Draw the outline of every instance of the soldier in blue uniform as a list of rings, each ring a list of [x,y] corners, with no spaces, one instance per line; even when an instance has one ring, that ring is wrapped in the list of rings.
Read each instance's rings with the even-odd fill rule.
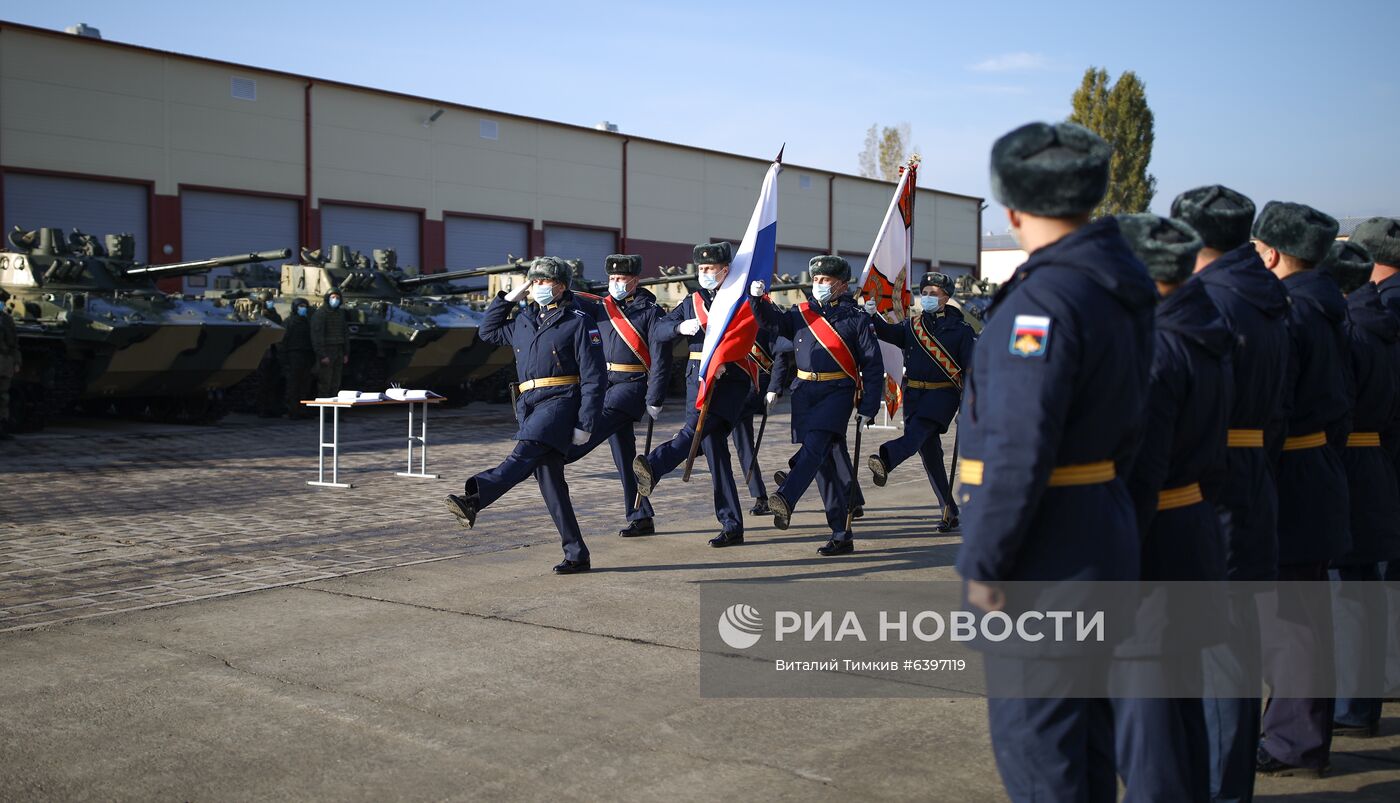
[[[534,259],[521,286],[507,295],[499,292],[487,310],[479,332],[480,338],[494,345],[513,348],[519,386],[515,409],[519,423],[514,450],[502,463],[467,480],[463,494],[446,496],[446,506],[465,528],[472,528],[479,512],[533,473],[547,508],[561,536],[565,559],[553,568],[558,575],[590,571],[590,555],[579,528],[563,472],[568,449],[587,443],[600,424],[607,378],[601,336],[593,318],[578,307],[568,286],[570,271],[563,261],[550,256]],[[527,293],[531,301],[513,318],[509,317]]]
[[[818,483],[831,533],[828,543],[817,551],[825,557],[853,552],[853,536],[848,523],[851,506],[849,480],[843,482],[836,467],[849,461],[844,437],[851,414],[855,411],[857,427],[867,427],[880,407],[885,372],[871,319],[847,293],[851,274],[849,262],[835,255],[816,256],[808,264],[813,283],[810,300],[783,312],[765,297],[764,283],[754,282],[750,289],[751,296],[764,299],[756,305],[762,325],[793,342],[797,378],[792,397],[792,442],[801,445],[778,489],[768,497],[776,528],[787,529],[795,506],[814,479]]]
[[[1134,580],[1140,565],[1136,514],[1119,470],[1126,467],[1142,435],[1151,356],[1156,289],[1111,216],[1089,222],[1093,210],[1107,192],[1111,148],[1103,139],[1079,125],[1032,123],[1004,135],[991,149],[991,182],[994,195],[1007,209],[1012,230],[1029,256],[994,297],[972,358],[960,422],[966,459],[961,468],[963,542],[956,561],[971,605],[989,611],[1006,607],[1003,581]],[[989,696],[988,709],[995,759],[1006,789],[1012,800],[1113,800],[1116,793],[1111,706],[1107,700],[1070,697],[1010,698]],[[1021,658],[988,654],[985,663],[989,677],[1010,675],[1027,667]]]
[[[1346,329],[1356,393],[1351,432],[1342,455],[1350,493],[1352,546],[1348,553],[1332,562],[1330,577],[1340,583],[1334,587],[1334,616],[1338,697],[1333,718],[1333,734],[1366,738],[1378,734],[1382,701],[1379,697],[1360,697],[1360,689],[1380,688],[1384,678],[1388,635],[1385,589],[1380,584],[1382,562],[1400,556],[1400,492],[1392,455],[1400,414],[1400,321],[1385,309],[1376,286],[1369,282],[1374,264],[1367,250],[1354,241],[1334,243],[1321,269],[1331,275],[1346,296],[1348,309]]]
[[[1392,316],[1400,321],[1400,219],[1375,217],[1365,221],[1353,231],[1351,241],[1367,249],[1374,261],[1371,280],[1377,287],[1382,303]],[[1385,687],[1389,698],[1400,697],[1400,633],[1392,626],[1388,635]],[[1400,550],[1393,550],[1381,567],[1381,575],[1390,585],[1388,622],[1400,621],[1400,591],[1395,590],[1400,582]],[[1400,474],[1400,438],[1386,440],[1386,447],[1397,460],[1397,474]]]
[[[766,330],[760,329],[750,354],[758,365],[759,383],[750,394],[739,420],[731,434],[740,473],[747,475],[747,486],[756,503],[749,512],[754,515],[770,515],[766,487],[754,452],[757,445],[754,417],[766,413],[792,381],[791,343],[775,336]]]
[[[1264,266],[1250,239],[1256,209],[1251,199],[1225,186],[1213,185],[1188,190],[1172,201],[1171,214],[1197,231],[1204,243],[1196,258],[1196,275],[1232,334],[1234,343],[1229,362],[1233,380],[1226,454],[1222,470],[1203,483],[1207,499],[1215,504],[1225,548],[1227,578],[1239,581],[1268,581],[1277,577],[1277,497],[1271,458],[1264,444],[1282,442],[1284,391],[1291,349],[1287,320],[1289,300],[1283,286]],[[1257,696],[1234,698],[1209,698],[1206,702],[1206,721],[1210,751],[1211,799],[1218,801],[1248,801],[1253,795],[1261,703]],[[1257,645],[1255,650],[1211,650],[1209,656],[1208,688],[1214,677],[1258,677],[1259,620],[1254,596],[1245,593],[1231,599],[1228,620],[1235,644]]]
[[[1196,232],[1180,221],[1144,214],[1118,216],[1118,223],[1137,256],[1144,262],[1162,297],[1155,314],[1156,331],[1143,440],[1126,479],[1141,533],[1141,579],[1148,581],[1224,581],[1226,574],[1225,548],[1215,510],[1202,492],[1202,481],[1222,467],[1225,458],[1231,381],[1228,357],[1234,341],[1200,280],[1192,277],[1202,240]],[[1116,753],[1128,800],[1152,800],[1165,794],[1187,800],[1209,800],[1210,771],[1203,700],[1199,696],[1184,698],[1133,697],[1114,701]],[[1124,661],[1135,672],[1179,671],[1182,665],[1200,666],[1200,653],[1205,644],[1190,637],[1200,635],[1148,617],[1141,619],[1129,656],[1146,662]],[[1187,655],[1190,661],[1173,662],[1171,671],[1155,662],[1168,654]],[[1167,587],[1166,611],[1169,618],[1175,604]],[[1173,676],[1170,683],[1186,685],[1188,678]]]
[[[904,350],[904,434],[881,445],[868,461],[875,485],[884,487],[891,471],[915,453],[919,454],[930,482],[942,508],[938,531],[946,533],[958,527],[958,509],[951,492],[950,479],[944,465],[941,437],[948,429],[960,405],[965,371],[971,360],[976,334],[959,309],[948,305],[953,288],[953,280],[944,273],[932,272],[921,278],[919,301],[922,313],[901,324],[889,323],[874,313],[875,300],[866,302],[866,311],[871,314],[878,338]]]
[[[666,349],[677,336],[689,338],[690,356],[686,373],[687,418],[683,428],[669,441],[660,445],[649,454],[635,458],[634,467],[640,493],[648,497],[660,479],[687,459],[699,423],[699,411],[695,404],[699,386],[699,370],[709,306],[728,273],[733,257],[733,248],[728,242],[696,244],[692,252],[701,289],[689,296],[653,325],[651,336],[658,349]],[[701,444],[713,481],[715,511],[722,531],[708,542],[713,548],[742,544],[744,536],[743,518],[727,441],[731,431],[742,416],[754,383],[744,366],[732,363],[721,366],[712,387],[707,390],[710,405],[701,435]]]
[[[1347,305],[1333,278],[1315,269],[1326,257],[1339,228],[1336,220],[1306,205],[1277,201],[1266,204],[1254,225],[1255,246],[1265,265],[1282,281],[1292,300],[1289,319],[1293,347],[1287,383],[1291,401],[1277,472],[1279,504],[1279,581],[1327,581],[1328,562],[1344,556],[1350,548],[1349,492],[1340,453],[1345,448],[1353,402],[1349,352],[1343,327]],[[1321,774],[1327,766],[1330,749],[1333,700],[1274,695],[1263,712],[1256,771],[1270,775]],[[1321,677],[1325,641],[1330,633],[1330,610],[1323,606],[1302,606],[1303,616],[1265,609],[1262,619],[1265,646],[1265,678],[1273,688],[1314,685],[1300,678]]]
[[[606,258],[608,285],[606,298],[577,297],[578,305],[595,320],[602,337],[608,381],[601,417],[588,442],[569,451],[568,463],[579,459],[607,440],[621,480],[627,525],[619,534],[627,538],[654,534],[653,511],[649,500],[642,496],[639,505],[633,462],[636,456],[635,424],[646,414],[654,421],[661,413],[666,391],[669,360],[665,351],[650,342],[650,332],[655,322],[665,314],[650,291],[638,287],[642,266],[639,255],[611,255]]]

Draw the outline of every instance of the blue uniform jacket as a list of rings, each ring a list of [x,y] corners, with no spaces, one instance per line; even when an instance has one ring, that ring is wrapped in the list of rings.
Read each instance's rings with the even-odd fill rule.
[[[904,350],[904,379],[928,382],[948,382],[952,379],[920,344],[913,330],[914,318],[898,324],[889,323],[878,316],[872,316],[878,338]],[[966,378],[977,336],[958,308],[946,306],[935,316],[924,314],[917,317],[935,320],[932,332],[962,370],[962,379]],[[904,418],[923,418],[937,421],[945,430],[957,412],[961,399],[961,391],[956,388],[924,389],[910,389],[905,387]]]
[[[750,416],[762,413],[765,405],[765,396],[769,391],[782,396],[795,379],[795,368],[792,355],[793,349],[791,341],[775,336],[768,329],[760,327],[756,336],[756,341],[772,359],[772,371],[763,370],[760,365],[758,389],[751,393],[744,408],[743,415]]]
[[[747,372],[731,364],[718,378],[708,393],[710,407],[708,415],[717,416],[732,426],[738,421],[753,390],[753,383]],[[667,314],[659,318],[652,327],[651,338],[658,347],[658,352],[668,349],[671,342],[681,336],[675,328],[682,322],[696,317],[694,306],[694,294],[688,294],[685,299]],[[699,411],[696,407],[699,383],[699,359],[688,359],[686,370],[687,421],[693,427],[697,424]],[[696,334],[688,337],[690,353],[697,354],[703,351],[706,328],[701,328]],[[713,302],[714,291],[700,289],[707,310]]]
[[[1225,456],[1231,386],[1229,355],[1234,341],[1200,280],[1193,277],[1159,303],[1155,317],[1156,325],[1145,430],[1128,482],[1142,536],[1142,580],[1225,580],[1226,558],[1214,507],[1207,501],[1158,511],[1159,492],[1200,483],[1209,473],[1219,471]]]
[[[878,413],[883,393],[884,369],[873,325],[870,318],[850,295],[844,295],[823,305],[809,299],[812,308],[832,325],[855,359],[862,386],[859,408],[855,406],[856,383],[848,377],[829,381],[798,381],[793,385],[792,410],[793,443],[801,443],[809,430],[845,433],[853,411],[872,418]],[[843,370],[834,358],[810,331],[798,306],[783,311],[767,299],[755,305],[762,325],[793,342],[795,367],[799,371],[834,373]]]
[[[1350,548],[1349,519],[1349,494],[1340,456],[1349,432],[1353,397],[1351,368],[1345,332],[1346,303],[1331,276],[1311,269],[1290,275],[1282,281],[1292,300],[1289,322],[1293,348],[1287,383],[1287,435],[1293,437],[1325,432],[1329,446],[1286,452],[1279,467],[1279,562],[1280,566],[1323,562],[1342,557]]]
[[[1290,301],[1282,283],[1263,265],[1252,243],[1246,243],[1221,255],[1196,275],[1231,332],[1234,342],[1229,362],[1233,378],[1229,424],[1231,428],[1265,430],[1270,444],[1281,442],[1284,423],[1285,386],[1292,347],[1287,323]],[[1229,579],[1249,582],[1276,578],[1278,561],[1277,504],[1272,466],[1277,456],[1262,449],[1230,449],[1227,458],[1228,473],[1206,483],[1206,496],[1223,509]]]
[[[606,377],[600,333],[591,317],[577,307],[572,292],[566,292],[560,302],[544,310],[532,301],[511,318],[518,305],[505,300],[504,293],[498,293],[487,309],[478,335],[492,345],[513,348],[518,382],[558,376],[580,376],[579,384],[539,388],[520,393],[515,410],[520,425],[514,439],[541,442],[560,452],[569,451],[575,427],[592,432],[602,412]]]
[[[604,408],[619,410],[636,421],[644,417],[646,405],[659,406],[664,402],[670,366],[669,352],[660,345],[652,342],[650,334],[655,323],[666,313],[656,302],[654,294],[644,288],[639,288],[630,296],[618,303],[623,313],[646,342],[652,361],[651,370],[646,373],[607,371],[608,384],[603,404]],[[613,364],[641,365],[640,360],[614,326],[602,298],[575,296],[579,307],[593,318],[601,335],[605,362]]]
[[[972,485],[964,468],[962,521],[964,537],[956,565],[963,578],[985,581],[1078,579],[1116,580],[1137,578],[1139,566],[1138,532],[1132,504],[1121,477],[1140,439],[1151,361],[1156,288],[1122,236],[1116,220],[1104,217],[1033,253],[995,296],[975,349],[963,404],[962,433],[967,458],[982,461],[981,484]],[[1117,464],[1118,477],[1105,483],[1048,488],[1054,468],[1107,460]]]
[[[1397,445],[1397,425],[1400,421],[1400,320],[1385,310],[1376,285],[1367,283],[1347,296],[1348,317],[1345,327],[1348,338],[1356,394],[1352,420],[1354,432],[1381,433],[1385,448],[1364,447],[1344,449],[1342,456],[1347,475],[1351,504],[1352,546],[1349,552],[1334,562],[1339,565],[1367,564],[1400,558],[1400,495],[1393,460],[1393,451]]]

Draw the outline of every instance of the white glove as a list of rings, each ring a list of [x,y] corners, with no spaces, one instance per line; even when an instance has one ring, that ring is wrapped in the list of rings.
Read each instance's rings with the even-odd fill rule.
[[[655,406],[647,405],[646,410],[648,414],[653,420],[657,420],[662,411],[662,406]]]
[[[873,299],[865,301],[864,308],[865,312],[869,315],[874,315],[877,311],[877,301]]]
[[[522,281],[519,285],[513,288],[504,298],[508,301],[514,303],[518,302],[524,298],[529,293],[530,287],[530,282]]]
[[[687,336],[692,336],[696,334],[700,331],[700,324],[698,319],[688,319],[677,325],[677,333]]]
[[[715,374],[716,379],[720,378],[725,374],[728,364],[729,363],[722,363],[716,371]]]
[[[856,417],[856,423],[858,428],[868,428],[873,422],[873,417],[857,414]]]
[[[778,393],[770,391],[766,393],[765,398],[765,405],[770,408],[775,402],[778,397]]]
[[[766,288],[763,281],[752,281],[749,292],[752,297],[761,297],[766,293]]]
[[[590,432],[580,429],[574,428],[572,442],[576,446],[580,446],[586,444],[589,440],[591,436]]]

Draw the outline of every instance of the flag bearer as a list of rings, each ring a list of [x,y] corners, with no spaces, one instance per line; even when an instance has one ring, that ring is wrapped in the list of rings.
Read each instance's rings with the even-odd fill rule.
[[[818,483],[831,533],[828,543],[817,551],[825,557],[853,552],[853,536],[848,525],[850,484],[840,480],[836,466],[847,462],[845,434],[853,411],[858,427],[868,427],[881,402],[885,372],[872,322],[848,293],[851,270],[848,262],[837,255],[815,256],[808,265],[813,284],[810,299],[782,312],[768,300],[757,305],[762,325],[793,341],[797,380],[792,399],[792,441],[801,445],[784,480],[768,500],[777,528],[787,529],[794,508],[814,478]],[[754,282],[749,292],[757,298],[765,293],[761,282]]]
[[[952,278],[934,271],[921,278],[919,301],[921,313],[900,324],[893,324],[874,314],[875,301],[866,302],[866,312],[871,314],[878,338],[904,349],[904,434],[883,444],[868,460],[876,486],[884,486],[891,471],[915,453],[919,454],[930,482],[943,510],[937,531],[946,533],[958,527],[958,507],[952,496],[949,477],[944,465],[941,437],[947,430],[960,405],[966,368],[970,362],[977,336],[958,308],[948,305],[953,287]]]

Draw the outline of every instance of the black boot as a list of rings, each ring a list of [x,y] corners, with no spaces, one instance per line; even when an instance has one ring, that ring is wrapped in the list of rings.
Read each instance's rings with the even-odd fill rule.
[[[650,467],[645,457],[641,455],[637,455],[634,460],[632,465],[637,482],[637,491],[640,496],[645,497],[649,497],[651,491],[654,487],[653,475]]]
[[[477,507],[478,501],[477,497],[461,495],[450,494],[444,499],[444,504],[464,528],[472,529],[478,511]]]
[[[757,499],[751,511],[751,515],[759,516],[766,515],[771,515],[771,510],[768,501],[768,497],[764,496]]]
[[[653,535],[655,532],[653,518],[645,518],[629,522],[626,528],[622,529],[618,534],[623,537],[632,537]]]
[[[775,492],[768,497],[768,504],[771,512],[774,517],[774,525],[777,529],[784,530],[788,529],[790,525],[790,520],[792,511],[790,506],[786,499],[779,493]]]
[[[708,542],[711,547],[720,548],[730,546],[739,545],[744,543],[744,537],[742,533],[736,533],[722,532]]]
[[[835,556],[853,553],[853,540],[840,540],[832,539],[825,545],[817,550],[818,554],[824,556]]]
[[[874,484],[878,487],[883,487],[887,484],[888,478],[888,468],[882,458],[877,454],[871,454],[868,459],[868,465],[872,473]]]
[[[567,559],[553,567],[553,572],[560,575],[581,573],[591,571],[591,561],[586,558],[580,561],[575,561]]]

